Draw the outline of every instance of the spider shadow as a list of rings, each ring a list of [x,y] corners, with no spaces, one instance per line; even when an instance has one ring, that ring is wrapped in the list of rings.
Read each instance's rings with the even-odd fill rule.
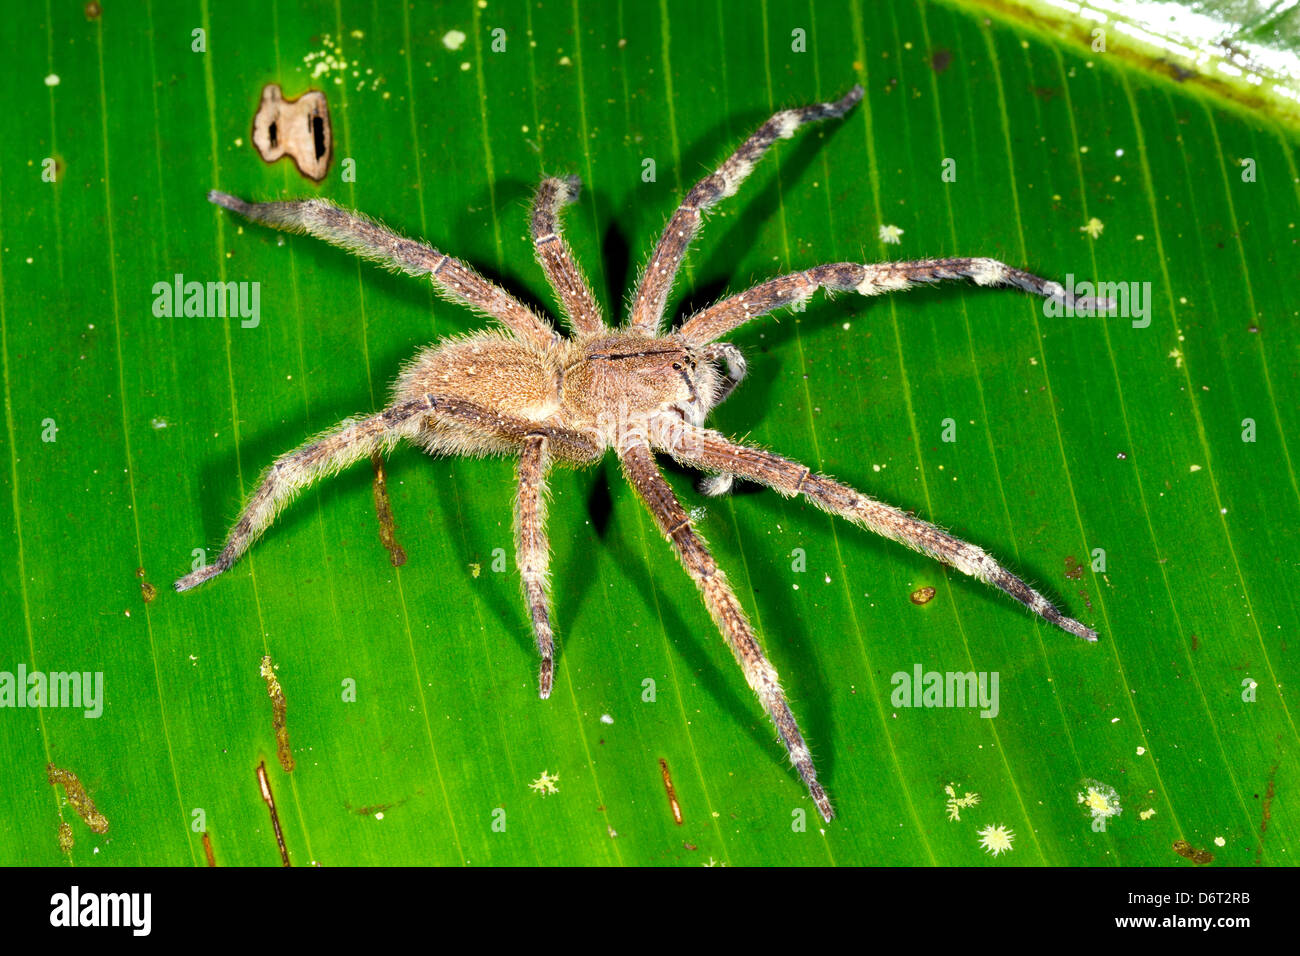
[[[627,299],[631,293],[632,260],[631,249],[626,233],[615,220],[611,219],[602,239],[601,251],[608,296],[611,304],[611,314],[608,321],[612,325],[627,323]]]

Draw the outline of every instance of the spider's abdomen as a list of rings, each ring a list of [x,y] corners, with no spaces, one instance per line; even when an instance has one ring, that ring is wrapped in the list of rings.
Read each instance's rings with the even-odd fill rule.
[[[544,421],[559,411],[558,366],[554,360],[531,345],[491,332],[486,332],[459,339],[447,340],[423,350],[403,370],[395,386],[395,398],[399,400],[427,395],[462,398],[501,413],[533,421]]]

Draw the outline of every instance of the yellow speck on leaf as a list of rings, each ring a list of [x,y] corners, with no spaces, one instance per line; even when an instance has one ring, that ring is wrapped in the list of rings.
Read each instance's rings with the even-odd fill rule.
[[[1004,852],[1012,851],[1015,833],[1002,825],[989,825],[978,831],[980,845],[988,852],[995,857]]]
[[[955,788],[960,785],[950,784],[943,789],[948,796],[946,804],[948,819],[953,822],[960,821],[960,811],[977,805],[981,798],[979,793],[972,791],[958,797]]]
[[[539,796],[544,797],[548,795],[558,793],[558,788],[557,786],[559,778],[558,774],[554,775],[549,774],[548,770],[543,770],[540,776],[529,784],[530,789],[534,790]]]

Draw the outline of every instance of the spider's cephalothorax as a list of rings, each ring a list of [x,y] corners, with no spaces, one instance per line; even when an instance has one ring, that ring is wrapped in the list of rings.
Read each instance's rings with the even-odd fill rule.
[[[1061,614],[1049,601],[983,551],[912,515],[774,453],[732,441],[703,425],[709,413],[744,378],[746,367],[740,351],[720,338],[750,320],[807,300],[818,288],[872,295],[945,279],[967,278],[983,286],[1009,284],[1043,296],[1071,300],[1062,286],[987,258],[950,258],[872,264],[828,263],[769,280],[691,315],[671,334],[666,327],[666,301],[685,254],[708,209],[735,191],[769,147],[810,121],[842,116],[862,98],[857,86],[839,101],[777,112],[712,174],[693,186],[668,222],[632,298],[628,324],[609,328],[559,229],[558,212],[577,197],[577,179],[546,179],[538,189],[530,224],[536,255],[559,300],[572,335],[563,338],[545,319],[456,259],[322,200],[250,203],[216,191],[210,201],[268,226],[311,234],[411,275],[428,275],[441,293],[497,320],[500,328],[442,341],[421,351],[400,374],[391,404],[378,414],[347,420],[276,460],[261,478],[215,562],[176,581],[176,590],[185,591],[230,568],[296,492],[319,478],[407,439],[435,454],[509,454],[519,459],[515,517],[517,562],[541,660],[540,697],[550,696],[554,651],[549,606],[549,554],[544,509],[547,469],[553,461],[587,465],[614,451],[628,480],[672,544],[778,733],[823,818],[834,815],[777,677],[726,577],[657,467],[654,455],[661,452],[711,475],[699,486],[707,494],[723,494],[736,476],[766,485],[786,496],[802,495],[823,509],[936,558],[1007,593],[1048,621],[1085,640],[1096,641],[1096,632]]]

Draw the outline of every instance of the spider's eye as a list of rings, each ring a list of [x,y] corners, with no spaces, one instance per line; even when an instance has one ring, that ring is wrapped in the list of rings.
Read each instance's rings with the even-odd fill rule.
[[[674,370],[682,370],[682,365],[678,362],[671,363]]]

